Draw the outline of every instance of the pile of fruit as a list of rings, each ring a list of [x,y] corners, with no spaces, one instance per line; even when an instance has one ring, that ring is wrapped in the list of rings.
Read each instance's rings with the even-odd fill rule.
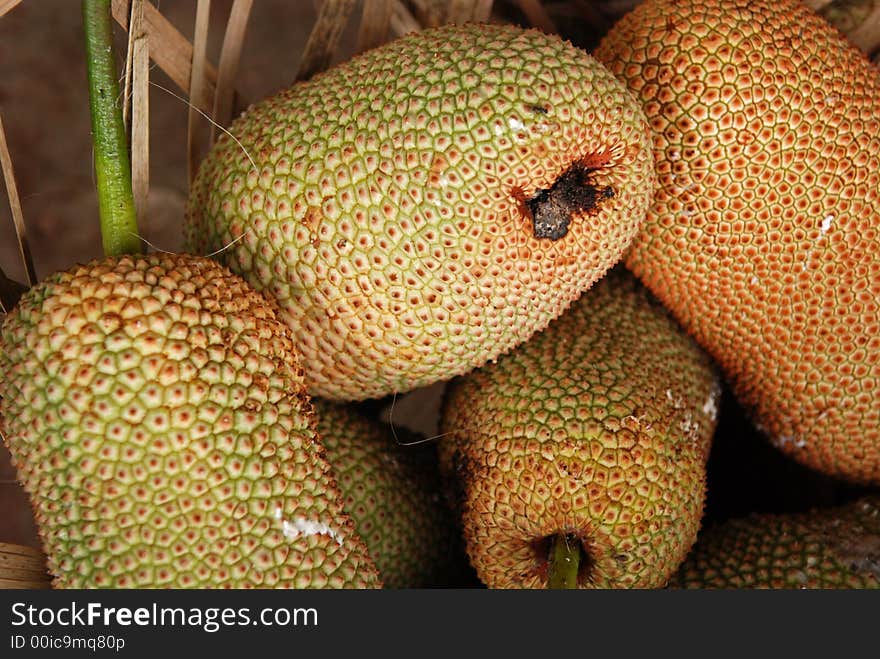
[[[458,587],[523,588],[880,587],[880,69],[823,18],[795,0],[645,0],[610,29],[592,55],[556,35],[504,24],[451,25],[414,33],[368,51],[248,108],[213,145],[193,181],[184,219],[186,254],[142,253],[131,220],[130,183],[113,69],[102,69],[100,29],[108,3],[86,0],[99,191],[107,257],[47,277],[24,293],[0,328],[0,428],[33,509],[54,587]],[[756,514],[722,523],[707,523],[707,507],[722,505],[706,487],[712,444],[742,429],[718,424],[732,406],[743,411],[782,461],[848,489],[834,505],[794,514]],[[416,437],[364,414],[397,396],[446,382],[436,436]],[[752,475],[743,461],[735,481],[746,499]]]

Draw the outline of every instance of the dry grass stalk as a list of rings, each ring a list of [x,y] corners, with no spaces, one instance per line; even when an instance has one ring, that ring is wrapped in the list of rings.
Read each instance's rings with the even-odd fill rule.
[[[478,22],[487,20],[491,12],[492,0],[450,0],[446,16],[446,22],[455,23]]]
[[[145,1],[143,11],[145,31],[150,39],[152,59],[174,82],[182,91],[189,92],[192,69],[193,47],[187,39],[149,2]],[[217,71],[210,63],[205,62],[203,79],[204,105],[196,105],[199,109],[207,113],[212,112],[211,101],[216,93]],[[114,19],[125,29],[129,29],[129,0],[112,0],[112,11]]]
[[[13,588],[49,588],[51,579],[46,567],[46,557],[42,552],[30,547],[5,543],[0,543],[0,588],[8,589]]]
[[[393,4],[392,0],[364,0],[357,44],[357,52],[363,52],[380,45],[387,40],[390,27]]]
[[[547,33],[558,33],[558,29],[548,13],[539,0],[517,0],[517,5],[531,25]]]
[[[307,80],[317,73],[327,69],[337,49],[342,33],[355,4],[355,0],[325,0],[322,4],[314,26],[305,47],[295,80]]]
[[[28,286],[33,286],[37,279],[27,238],[22,209],[15,179],[11,155],[8,149],[5,131],[3,127],[2,118],[0,118],[0,165],[3,175],[20,253],[25,270]]]
[[[199,107],[207,106],[212,107],[214,102],[207,99],[213,99],[216,92],[210,95],[206,94],[204,82],[204,74],[206,63],[207,40],[210,14],[210,0],[198,0],[197,4],[193,46],[192,73],[189,91],[190,106],[188,114],[187,151],[188,181],[192,182],[198,167],[200,146],[197,134],[201,125],[199,113],[192,105]]]
[[[235,94],[234,83],[240,60],[247,24],[252,6],[254,0],[235,0],[231,9],[224,36],[219,62],[217,84],[212,113],[214,121],[221,126],[228,126],[232,118]],[[214,127],[211,134],[211,143],[219,134],[219,128]]]
[[[457,0],[409,0],[409,4],[412,9],[412,14],[419,24],[425,28],[436,27],[448,21],[450,14],[450,4]]]
[[[409,33],[421,30],[422,26],[405,5],[399,0],[393,0],[392,13],[390,19],[390,26],[391,32],[395,37],[399,37]]]
[[[123,117],[123,123],[128,134],[130,128],[130,124],[132,73],[132,61],[134,49],[134,40],[138,29],[142,29],[142,0],[133,0],[129,5],[129,24],[130,28],[127,32],[127,43],[123,81],[123,99],[122,103]]]
[[[23,0],[0,0],[0,18],[19,4]]]
[[[137,29],[137,24],[133,22],[130,33],[138,35],[132,43],[132,112],[131,145],[132,188],[139,230],[144,233],[148,221],[147,204],[149,189],[149,80],[150,70],[149,37],[145,32]],[[143,0],[135,0],[135,6],[143,6]]]

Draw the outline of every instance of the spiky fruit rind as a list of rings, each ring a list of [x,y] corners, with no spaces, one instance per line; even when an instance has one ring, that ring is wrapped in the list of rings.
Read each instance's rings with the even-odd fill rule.
[[[874,497],[863,499],[838,507],[798,514],[779,515],[757,514],[715,525],[704,530],[693,550],[669,584],[673,588],[880,588],[880,499]]]
[[[344,498],[343,507],[354,520],[356,530],[367,546],[386,588],[416,588],[442,585],[457,556],[454,525],[449,511],[441,497],[436,461],[421,452],[425,447],[399,445],[395,440],[390,427],[365,417],[351,406],[314,399],[318,433]]]
[[[546,587],[546,540],[559,534],[580,539],[585,551],[580,587],[655,587],[663,585],[681,562],[697,537],[705,493],[705,467],[721,390],[708,357],[681,330],[653,298],[627,272],[615,269],[547,328],[514,351],[450,384],[442,415],[441,464],[455,479],[468,553],[479,576],[489,587]]]
[[[460,374],[495,357],[542,328],[617,261],[640,227],[655,181],[644,114],[620,82],[590,56],[557,37],[512,26],[466,25],[445,27],[405,36],[251,107],[218,142],[201,167],[188,202],[186,232],[189,247],[199,253],[218,252],[217,257],[259,289],[274,295],[293,330],[311,393],[325,398],[359,400],[407,390]],[[569,226],[535,231],[528,201],[576,165],[590,185],[575,188],[593,194],[594,209],[574,212]]]
[[[0,426],[32,505],[56,587],[366,587],[377,584],[375,569],[341,506],[339,494],[315,434],[312,412],[289,332],[265,299],[239,278],[211,260],[177,255],[101,259],[52,276],[29,291],[3,324],[0,348]]]
[[[880,241],[880,72],[823,20],[794,0],[646,0],[612,29],[595,53],[639,96],[653,130],[659,187],[644,228],[625,261],[674,314],[720,364],[738,397],[780,450],[813,468],[854,481],[880,482]]]

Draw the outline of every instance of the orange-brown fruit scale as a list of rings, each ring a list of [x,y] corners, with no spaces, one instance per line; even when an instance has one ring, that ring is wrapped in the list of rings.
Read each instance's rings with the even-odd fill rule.
[[[777,448],[808,466],[856,482],[880,483],[880,72],[825,21],[796,0],[646,0],[612,29],[594,53],[638,95],[651,124],[660,185],[645,225],[626,257],[626,262],[721,365],[737,396]]]
[[[697,537],[705,494],[705,467],[719,403],[720,385],[708,356],[682,331],[654,298],[627,272],[619,268],[611,272],[546,329],[498,360],[450,382],[442,410],[440,452],[442,470],[450,479],[449,490],[461,517],[468,555],[480,579],[491,588],[532,588],[553,585],[587,588],[661,587],[678,567]],[[551,554],[557,562],[557,578],[551,580]],[[577,575],[569,574],[562,563],[577,567]]]
[[[673,588],[723,588],[732,589],[753,588],[772,589],[861,588],[880,589],[880,499],[874,495],[833,508],[818,509],[805,513],[779,515],[757,514],[711,526],[703,530],[693,550],[669,584]]]
[[[340,494],[315,433],[313,414],[289,330],[262,296],[215,261],[199,257],[164,255],[108,257],[50,276],[25,294],[0,327],[0,430],[10,450],[19,478],[29,494],[55,588],[249,587],[367,587],[380,585],[374,566],[349,517],[343,513]]]
[[[590,56],[554,35],[502,25],[459,25],[415,33],[368,52],[254,106],[234,122],[202,164],[189,200],[185,233],[189,247],[199,253],[218,252],[216,256],[258,288],[274,296],[294,334],[311,394],[331,399],[364,399],[405,391],[466,372],[515,346],[543,327],[616,263],[639,229],[655,185],[653,162],[644,114],[624,86]]]

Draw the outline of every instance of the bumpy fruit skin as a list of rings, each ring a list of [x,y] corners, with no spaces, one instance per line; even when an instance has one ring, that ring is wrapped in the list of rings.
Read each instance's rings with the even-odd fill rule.
[[[688,557],[668,586],[675,588],[770,588],[779,589],[880,588],[880,499],[873,496],[843,506],[800,514],[778,515],[755,515],[733,520],[705,529]]]
[[[294,332],[311,394],[327,398],[357,400],[405,391],[466,372],[520,343],[555,317],[617,261],[642,224],[655,180],[645,115],[622,85],[591,57],[557,37],[509,26],[449,26],[403,37],[253,106],[229,128],[239,143],[224,135],[205,159],[192,188],[185,231],[188,247],[199,254],[221,250],[216,256],[260,290],[273,294]],[[590,185],[573,191],[596,195],[594,209],[574,212],[561,238],[536,237],[529,202],[574,166],[587,170]]]
[[[778,449],[812,468],[857,482],[880,482],[880,115],[880,72],[822,19],[794,0],[647,0],[615,25],[595,53],[639,96],[653,130],[659,187],[644,228],[626,257],[626,262],[722,367],[737,396]]]
[[[583,588],[661,587],[682,561],[697,537],[705,494],[705,468],[721,390],[709,359],[633,277],[616,268],[544,331],[499,360],[450,383],[441,418],[441,465],[455,480],[468,554],[481,580],[491,588],[531,588],[547,586],[547,539],[561,533],[580,539],[586,556],[577,583]]]
[[[28,292],[3,324],[0,347],[0,427],[32,505],[56,588],[228,587],[366,587],[378,585],[376,571],[350,519],[342,512],[340,495],[315,434],[313,415],[289,331],[264,298],[239,278],[211,260],[178,255],[106,258],[51,276]]]
[[[395,441],[390,427],[368,419],[350,406],[314,398],[318,433],[344,498],[343,508],[354,519],[356,531],[366,544],[386,588],[415,588],[440,586],[454,570],[458,546],[455,527],[449,510],[442,498],[435,456],[425,455],[423,446],[401,446]]]

